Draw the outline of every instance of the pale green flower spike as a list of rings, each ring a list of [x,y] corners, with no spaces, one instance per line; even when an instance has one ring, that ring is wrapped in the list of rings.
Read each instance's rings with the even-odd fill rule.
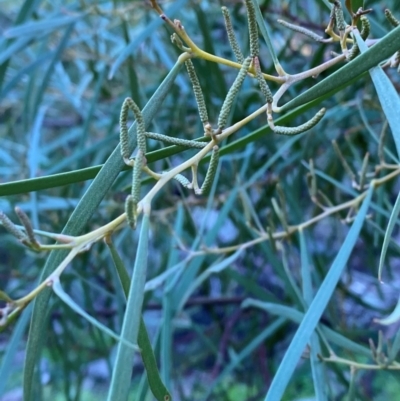
[[[137,220],[136,215],[137,203],[134,202],[132,195],[128,195],[125,202],[125,210],[127,217],[128,222],[131,228],[134,229],[136,228],[136,222]]]
[[[334,5],[331,9],[330,14],[330,21],[329,25],[334,24],[335,20],[335,9]],[[334,2],[335,1],[327,0],[333,4]],[[332,27],[333,29],[333,26]]]
[[[228,10],[225,6],[221,7],[227,33],[229,42],[236,59],[238,63],[243,64],[244,58],[244,57],[238,43],[237,38],[233,29],[229,11]]]
[[[367,17],[365,16],[361,16],[362,29],[361,30],[360,34],[363,40],[366,40],[369,35],[371,26],[370,27],[370,23]]]
[[[146,163],[146,159],[144,153],[139,149],[135,159],[132,176],[132,183],[131,194],[126,198],[125,208],[129,225],[134,229],[136,227],[137,209],[137,205],[140,199],[141,181],[141,177],[142,169]]]
[[[137,144],[140,151],[144,154],[146,153],[146,148],[145,127],[144,120],[141,112],[139,108],[134,101],[130,98],[126,98],[125,102],[127,102],[128,106],[132,111],[134,114],[136,122]]]
[[[28,240],[27,236],[18,228],[16,226],[1,210],[0,212],[0,222],[3,226],[8,232],[19,240],[19,241],[24,242]]]
[[[192,62],[189,58],[185,63],[191,83],[192,83],[194,93],[198,107],[200,118],[203,124],[204,125],[208,123],[208,116],[204,98],[200,84]]]
[[[33,228],[31,223],[28,217],[24,211],[18,207],[15,207],[15,212],[17,215],[22,225],[24,226],[26,235],[28,240],[28,244],[26,245],[30,245],[33,249],[40,249],[40,246],[35,236]]]
[[[207,195],[209,192],[211,188],[212,184],[214,180],[218,165],[219,157],[219,150],[218,146],[214,146],[208,170],[207,171],[203,184],[200,189],[201,190],[196,191],[196,194],[200,194]]]
[[[262,93],[267,103],[272,103],[273,101],[273,96],[271,91],[262,73],[258,57],[254,57],[253,61],[253,65],[255,69],[256,73],[256,77],[260,87]]]
[[[134,101],[130,98],[126,98],[123,103],[121,110],[120,117],[120,132],[121,154],[123,158],[126,163],[128,162],[130,156],[129,145],[129,137],[127,125],[128,112],[130,108],[133,112],[135,117],[136,123],[136,127],[138,148],[145,154],[146,152],[146,146],[145,127],[143,117],[141,112],[139,108]]]
[[[171,137],[166,135],[155,133],[150,132],[146,132],[146,137],[152,139],[156,140],[170,144],[186,147],[191,148],[198,148],[200,149],[206,146],[206,143],[192,140],[187,140],[179,138]]]
[[[297,127],[289,127],[275,126],[273,122],[274,121],[268,120],[270,128],[274,131],[274,133],[282,135],[296,135],[304,132],[312,128],[321,120],[325,113],[326,109],[322,108],[314,117],[307,122]]]
[[[142,168],[145,166],[146,162],[145,156],[143,152],[139,150],[135,158],[135,161],[133,169],[132,180],[132,185],[131,194],[135,203],[137,204],[138,203],[140,199],[141,179]]]
[[[324,39],[323,37],[307,29],[300,26],[295,25],[280,19],[278,19],[277,22],[286,27],[296,32],[302,33],[303,34],[309,37],[318,42],[322,42]]]
[[[235,97],[239,91],[242,84],[246,76],[252,59],[251,57],[247,57],[242,65],[236,78],[228,92],[222,107],[220,113],[218,120],[218,128],[221,132],[223,130],[227,122],[228,117]]]
[[[338,0],[334,2],[334,9],[335,13],[336,25],[338,29],[340,32],[344,32],[346,28],[347,25],[344,18],[343,10],[341,4],[342,3]]]
[[[396,27],[400,25],[400,21],[395,18],[389,9],[385,9],[385,15],[388,21],[391,23],[393,27]]]
[[[178,174],[172,178],[174,179],[180,183],[180,184],[186,188],[191,188],[192,186],[191,182],[184,176],[181,174]]]
[[[248,24],[249,33],[250,47],[250,55],[251,57],[255,57],[259,55],[259,49],[258,32],[257,21],[256,17],[255,10],[253,3],[251,0],[245,0],[246,8],[247,8]]]
[[[129,103],[128,105],[127,99],[125,99],[121,108],[120,117],[120,145],[122,158],[125,160],[128,160],[130,156],[129,147],[129,137],[127,124],[127,120],[129,108]]]
[[[366,40],[369,35],[370,31],[370,23],[366,16],[361,16],[362,29],[361,30],[360,35],[364,41],[365,40]],[[347,60],[349,61],[355,58],[360,53],[358,45],[356,41],[354,41],[354,44],[347,56]]]

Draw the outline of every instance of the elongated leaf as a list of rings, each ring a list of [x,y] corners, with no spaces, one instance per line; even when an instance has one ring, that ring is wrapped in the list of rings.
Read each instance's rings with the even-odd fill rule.
[[[85,156],[95,154],[100,150],[106,148],[110,143],[115,141],[115,137],[109,136],[94,143],[90,147],[86,147],[81,150],[77,150],[74,154],[61,160],[57,163],[53,165],[46,170],[47,174],[50,175],[58,172],[69,167],[78,161],[84,159]]]
[[[26,0],[21,7],[17,17],[15,21],[15,27],[21,24],[26,20],[28,20],[35,9],[40,4],[41,0]],[[4,63],[0,63],[0,88],[3,88],[3,83],[10,59],[7,59]],[[10,39],[6,41],[6,47],[9,48],[14,39]]]
[[[351,369],[350,372],[350,380],[349,387],[346,400],[349,401],[355,401],[357,400],[356,395],[357,395],[356,392],[357,387],[356,378],[357,370],[355,369]]]
[[[311,279],[310,264],[304,232],[303,230],[299,230],[300,246],[301,266],[302,288],[303,297],[308,307],[312,301],[313,295],[312,281]]]
[[[253,5],[254,5],[256,16],[258,26],[264,39],[266,43],[276,69],[279,72],[281,68],[276,54],[273,46],[270,33],[267,25],[265,22],[263,17],[257,0],[252,0]]]
[[[6,387],[7,381],[10,375],[13,371],[14,358],[19,348],[18,347],[21,340],[29,323],[29,319],[31,315],[32,309],[32,305],[29,305],[23,312],[16,325],[10,338],[7,343],[7,346],[1,360],[0,369],[0,400],[4,392]]]
[[[395,308],[391,314],[385,318],[381,319],[374,319],[374,321],[380,324],[384,325],[388,325],[393,324],[400,320],[400,296],[397,304]]]
[[[400,97],[390,80],[380,66],[376,66],[369,71],[380,101],[383,110],[390,126],[396,147],[398,156],[400,159]],[[357,31],[353,31],[355,36],[360,50],[363,55],[369,51],[367,46]],[[400,38],[397,38],[397,51],[399,48]],[[396,30],[400,32],[400,25]]]
[[[232,191],[218,215],[218,217],[212,229],[206,232],[206,224],[208,216],[212,209],[219,176],[221,168],[221,162],[217,168],[214,181],[209,195],[207,200],[206,213],[202,220],[200,228],[197,233],[196,239],[192,242],[192,250],[195,250],[200,245],[201,241],[208,246],[210,246],[218,235],[220,228],[225,221],[232,207],[237,195],[237,188]],[[200,256],[191,261],[183,272],[181,276],[176,275],[170,282],[169,285],[175,285],[174,293],[171,295],[173,298],[173,305],[177,310],[175,311],[179,313],[178,305],[183,306],[181,300],[182,294],[185,294],[186,290],[194,281],[205,259],[205,256]]]
[[[79,235],[95,211],[124,165],[120,152],[120,147],[118,145],[86,192],[71,216],[62,234]],[[35,366],[40,356],[46,323],[47,307],[51,293],[50,289],[44,291],[38,295],[35,301],[27,347],[24,372],[24,401],[30,401],[32,393],[34,395],[34,372]],[[181,64],[177,62],[170,72],[149,101],[143,111],[146,127],[150,123],[173,84],[175,78],[179,72]],[[40,279],[40,282],[53,271],[65,257],[66,253],[62,251],[54,251],[50,253]],[[130,129],[130,148],[132,151],[136,144],[136,124],[133,124]]]
[[[57,63],[59,62],[63,52],[67,46],[69,40],[74,28],[74,23],[70,23],[67,27],[62,37],[58,46],[51,59],[51,61],[45,73],[42,81],[40,86],[37,91],[36,96],[34,103],[35,111],[34,109],[33,115],[35,115],[42,102],[46,89],[52,75],[54,69]]]
[[[272,382],[269,390],[264,401],[277,401],[281,399],[305,348],[334,291],[358,238],[370,203],[374,187],[372,184],[366,197],[344,242],[328,273],[311,304],[302,321],[284,357]]]
[[[283,269],[288,283],[287,288],[292,290],[297,303],[298,302],[301,305],[306,308],[307,305],[306,305],[301,291],[291,270],[289,266],[289,265],[286,254],[286,250],[287,249],[283,248],[281,253],[281,257]]]
[[[191,283],[182,297],[179,304],[178,310],[180,310],[186,302],[190,296],[201,284],[213,274],[218,273],[231,266],[232,263],[237,260],[239,256],[243,253],[244,249],[240,248],[237,251],[227,258],[217,263],[212,265],[205,270],[195,279]]]
[[[146,374],[143,374],[141,379],[137,388],[137,399],[140,400],[145,399],[149,388],[157,401],[171,400],[172,399],[160,376],[157,366],[157,362],[155,357],[155,353],[158,352],[159,345],[160,327],[156,332],[153,338],[153,347],[148,336],[146,342],[140,339],[141,331],[139,331],[138,343],[140,341],[144,345],[143,349],[141,346],[142,353],[146,352],[146,359],[143,358],[143,362],[149,363],[150,359],[148,355],[152,355],[153,361],[146,366]],[[156,368],[152,371],[152,367]],[[145,331],[146,334],[147,336],[147,331]]]
[[[160,286],[170,278],[171,276],[176,275],[180,275],[180,271],[186,267],[191,258],[192,257],[188,257],[174,266],[170,268],[154,278],[148,281],[145,286],[145,292],[154,290],[155,289]]]
[[[114,243],[110,241],[106,241],[107,246],[110,251],[118,276],[123,292],[125,296],[125,300],[128,296],[131,282],[129,275],[125,266],[115,247]]]
[[[75,22],[84,17],[87,14],[82,14],[72,17],[66,17],[52,18],[47,20],[35,21],[30,21],[24,24],[11,28],[4,32],[5,37],[10,38],[14,38],[23,36],[27,35],[29,37],[42,34],[46,31],[52,31]]]
[[[174,278],[171,275],[167,280],[163,296],[162,306],[163,310],[161,333],[161,337],[160,358],[162,379],[167,387],[171,386],[172,371],[173,363],[173,356],[172,352],[173,346],[173,340],[174,328],[172,323],[176,309],[173,304],[173,284]],[[181,238],[183,233],[184,215],[184,211],[182,201],[178,206],[177,214],[174,227],[174,232],[177,239]],[[179,249],[173,241],[170,246],[170,250],[166,272],[177,263],[179,259]]]
[[[284,317],[297,323],[301,323],[305,314],[291,307],[272,302],[264,302],[250,298],[249,298],[243,301],[242,306],[243,308],[254,307],[262,309],[272,314],[279,316]],[[328,340],[341,348],[346,349],[352,352],[358,353],[369,358],[371,356],[370,349],[352,341],[321,323],[319,323],[322,332]]]
[[[392,346],[388,355],[388,364],[389,364],[395,360],[400,350],[400,330],[398,330],[392,343]],[[1,391],[0,393],[1,395]]]
[[[91,316],[78,305],[63,289],[59,280],[54,281],[52,286],[53,290],[61,300],[77,313],[86,319],[90,323],[109,336],[122,343],[131,350],[135,351],[139,351],[139,347],[135,344],[130,342],[119,336],[106,326],[101,323],[96,319]]]
[[[29,140],[30,140],[30,145],[27,157],[27,160],[29,168],[29,173],[32,178],[37,174],[40,160],[42,156],[40,148],[41,137],[42,133],[42,126],[46,111],[47,107],[43,106],[35,113],[35,118]],[[31,218],[33,225],[33,227],[37,229],[39,225],[37,195],[36,193],[30,193],[31,213]]]
[[[368,121],[366,113],[362,105],[361,99],[358,103],[358,108],[363,124],[367,131],[373,139],[378,145],[379,147],[379,138],[377,134],[376,134],[371,126]],[[390,159],[396,163],[397,163],[397,158],[394,153],[392,153],[390,149],[389,149],[385,146],[383,150],[384,150],[384,152]]]
[[[320,360],[317,356],[322,354],[319,339],[317,333],[315,332],[311,335],[310,346],[310,359],[312,371],[313,382],[317,400],[322,401],[328,400],[328,394],[327,378],[324,364]],[[310,267],[310,263],[305,236],[303,230],[299,231],[300,242],[301,264],[302,287],[303,297],[307,307],[311,304],[313,296],[313,292]]]
[[[36,59],[29,64],[22,68],[9,79],[0,92],[0,98],[4,98],[11,90],[15,88],[15,86],[19,84],[24,76],[32,75],[38,67],[54,55],[54,51],[44,53],[40,58]]]
[[[215,40],[212,36],[211,32],[212,30],[209,24],[208,14],[202,9],[201,4],[193,3],[193,10],[196,14],[198,25],[202,35],[203,41],[204,50],[211,54],[216,54],[215,47]],[[221,66],[216,63],[208,63],[207,68],[208,73],[206,74],[207,82],[206,87],[213,87],[216,94],[222,97],[226,94],[229,88],[227,89],[224,75],[221,69]],[[206,103],[211,103],[212,99],[206,100]],[[234,106],[231,108],[234,109]]]
[[[384,240],[382,246],[379,264],[378,273],[378,279],[381,280],[383,266],[385,259],[388,247],[390,243],[392,233],[397,221],[400,211],[400,193],[399,193],[389,219],[388,225],[385,233]]]
[[[7,61],[14,55],[22,49],[26,48],[28,44],[31,40],[32,39],[28,37],[24,37],[16,40],[11,44],[3,51],[0,54],[0,64],[2,64]]]
[[[100,94],[106,75],[106,68],[104,67],[99,72],[93,96],[90,102],[88,111],[85,118],[82,129],[82,134],[81,134],[78,146],[78,150],[82,151],[89,133],[89,128],[94,116],[95,111],[96,111]]]
[[[155,398],[159,401],[164,401],[166,396],[171,397],[166,387],[161,379],[160,374],[158,370],[157,363],[154,353],[146,327],[142,315],[141,317],[138,338],[137,342],[140,349],[143,363],[145,367],[148,384]],[[106,242],[109,248],[121,283],[125,297],[128,298],[131,281],[126,269],[113,243],[111,242]]]
[[[121,333],[121,337],[136,344],[138,339],[143,300],[144,296],[144,289],[146,278],[148,253],[149,215],[144,214],[142,221],[132,280],[127,301],[127,305],[126,309]],[[132,364],[134,353],[131,349],[128,349],[124,343],[120,342],[118,346],[114,369],[112,374],[111,383],[108,395],[108,401],[127,401],[131,382],[132,368]]]

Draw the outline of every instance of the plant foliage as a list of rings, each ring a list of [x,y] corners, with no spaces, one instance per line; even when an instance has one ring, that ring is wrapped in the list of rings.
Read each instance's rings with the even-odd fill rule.
[[[0,41],[1,159],[0,206],[1,210],[0,287],[0,397],[15,387],[22,387],[24,401],[54,399],[149,400],[263,399],[270,401],[308,397],[318,400],[390,399],[399,389],[392,375],[399,370],[400,335],[393,324],[400,320],[398,297],[398,186],[400,146],[400,8],[394,0],[382,12],[379,5],[353,0],[226,2],[220,11],[213,2],[177,1],[49,2],[25,0],[18,11],[18,5],[6,0],[1,16],[5,27]],[[98,386],[90,367],[104,360],[106,372]],[[23,367],[13,364],[19,349],[23,349]]]

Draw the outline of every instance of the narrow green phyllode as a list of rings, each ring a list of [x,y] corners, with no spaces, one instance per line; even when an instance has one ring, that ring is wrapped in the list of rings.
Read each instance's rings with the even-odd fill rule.
[[[145,214],[143,216],[133,274],[126,307],[121,334],[122,338],[134,344],[137,344],[141,319],[141,315],[146,277],[148,253],[149,216]],[[110,401],[127,401],[131,384],[131,380],[134,352],[131,348],[127,347],[124,343],[120,342],[118,345],[117,353],[107,400]]]

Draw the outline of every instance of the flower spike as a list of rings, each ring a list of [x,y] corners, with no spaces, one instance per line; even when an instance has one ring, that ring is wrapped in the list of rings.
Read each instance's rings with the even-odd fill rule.
[[[321,36],[307,29],[300,26],[295,25],[283,20],[279,19],[278,18],[277,22],[286,27],[294,31],[305,35],[309,37],[318,42],[323,42],[324,40],[325,39]]]
[[[207,195],[209,192],[213,183],[217,169],[219,158],[219,150],[218,146],[214,146],[208,170],[207,171],[202,187],[196,191],[196,194],[200,194]]]
[[[218,127],[221,132],[226,125],[231,108],[234,100],[247,74],[251,61],[251,57],[247,57],[242,65],[236,78],[228,92],[222,107],[218,120]]]
[[[200,118],[204,127],[208,122],[208,116],[204,98],[202,90],[197,76],[192,62],[189,58],[185,63],[189,77],[193,87],[193,89],[198,107]]]
[[[297,127],[291,127],[275,126],[272,119],[268,121],[270,127],[274,132],[274,133],[282,135],[297,135],[307,131],[312,128],[321,120],[324,115],[327,109],[323,108],[316,114],[316,115],[307,122]]]
[[[120,117],[120,134],[121,150],[121,154],[124,160],[127,164],[130,156],[129,148],[128,144],[129,140],[127,124],[127,119],[129,108],[133,111],[135,118],[137,126],[136,128],[138,148],[145,154],[146,152],[146,147],[145,126],[143,117],[141,112],[139,108],[134,101],[130,98],[126,98],[122,105]]]
[[[251,57],[255,57],[259,55],[259,50],[258,33],[257,22],[254,5],[252,1],[250,0],[245,0],[246,8],[247,8],[248,24],[250,44],[250,55]]]
[[[33,228],[30,220],[26,214],[21,208],[17,207],[15,207],[15,212],[17,215],[21,223],[24,227],[27,238],[28,243],[26,245],[30,246],[31,248],[35,250],[39,250],[40,249],[40,245],[37,240],[35,236]]]
[[[389,9],[385,9],[385,15],[388,21],[390,22],[393,27],[396,27],[400,25],[400,21],[395,18]]]
[[[222,12],[228,37],[229,42],[236,59],[238,63],[243,64],[244,58],[235,34],[228,9],[224,6],[225,7],[221,7]]]
[[[23,231],[18,228],[1,210],[0,212],[0,222],[3,227],[12,235],[15,237],[20,241],[24,243],[28,240],[28,238]]]
[[[258,57],[254,57],[253,61],[253,65],[255,69],[256,73],[256,77],[260,87],[262,93],[267,103],[272,103],[273,101],[273,96],[271,91],[262,73]]]

